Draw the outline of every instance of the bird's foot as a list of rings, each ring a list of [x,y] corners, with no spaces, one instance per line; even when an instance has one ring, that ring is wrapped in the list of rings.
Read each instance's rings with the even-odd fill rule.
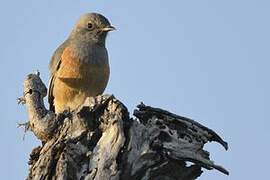
[[[67,118],[70,119],[72,118],[72,110],[69,108],[66,109],[62,112],[56,115],[56,119],[60,122],[61,122],[65,119]]]

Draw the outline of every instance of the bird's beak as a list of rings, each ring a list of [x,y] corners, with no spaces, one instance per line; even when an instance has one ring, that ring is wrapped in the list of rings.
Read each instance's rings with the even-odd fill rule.
[[[101,31],[106,32],[112,31],[116,30],[116,28],[112,26],[109,26],[102,28]]]

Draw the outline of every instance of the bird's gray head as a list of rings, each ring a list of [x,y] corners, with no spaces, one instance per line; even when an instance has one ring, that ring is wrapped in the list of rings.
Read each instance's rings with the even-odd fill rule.
[[[110,23],[107,18],[106,19],[103,15],[96,13],[88,13],[83,15],[82,15],[78,21],[77,22],[71,33],[70,38],[75,39],[79,39],[88,42],[102,44],[106,45],[105,44],[106,37],[108,32],[116,29],[110,24]]]

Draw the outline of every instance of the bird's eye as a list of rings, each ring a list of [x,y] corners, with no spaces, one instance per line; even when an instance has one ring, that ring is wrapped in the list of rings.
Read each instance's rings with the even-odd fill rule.
[[[92,23],[90,21],[87,25],[88,29],[90,29],[90,30],[94,27]]]

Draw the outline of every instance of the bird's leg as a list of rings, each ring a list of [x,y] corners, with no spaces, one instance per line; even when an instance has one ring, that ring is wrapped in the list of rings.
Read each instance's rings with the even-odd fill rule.
[[[70,107],[66,108],[62,113],[67,117],[70,117],[72,113],[72,109],[71,111]]]
[[[65,118],[66,120],[66,118],[71,119],[72,117],[72,112],[73,112],[70,108],[66,108],[64,111],[56,115],[57,122],[63,122]]]

